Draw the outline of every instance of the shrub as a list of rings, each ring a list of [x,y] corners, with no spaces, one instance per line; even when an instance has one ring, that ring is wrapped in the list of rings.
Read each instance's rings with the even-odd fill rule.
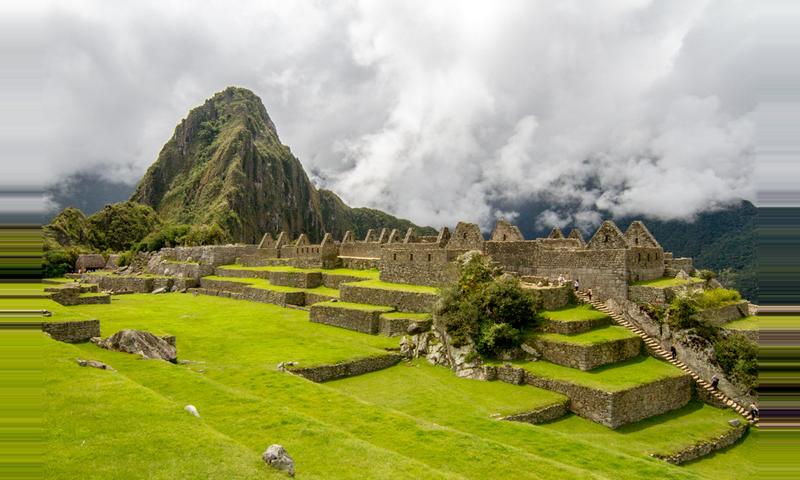
[[[715,343],[715,356],[717,362],[730,379],[752,391],[757,386],[758,368],[757,364],[758,346],[754,343],[741,335],[733,334]]]
[[[62,249],[44,251],[42,267],[42,274],[43,278],[51,278],[62,277],[65,273],[73,271],[77,257],[77,255],[72,255],[68,250]]]
[[[108,205],[101,210],[87,218],[88,243],[92,248],[102,251],[106,250],[121,251],[130,248],[160,226],[161,221],[156,213],[151,207],[133,202],[121,202],[112,205]]]
[[[707,282],[713,279],[717,276],[713,271],[705,269],[697,271],[697,276]]]
[[[438,310],[438,320],[450,336],[454,346],[461,346],[473,341],[479,353],[487,355],[497,355],[505,350],[519,346],[522,340],[522,331],[535,325],[538,320],[532,295],[522,289],[517,279],[509,277],[498,277],[499,271],[485,256],[478,254],[469,254],[462,259],[459,277],[455,285],[445,289]]]
[[[189,225],[180,224],[178,225],[169,225],[152,232],[145,237],[133,247],[133,251],[156,251],[165,247],[172,247],[182,245],[186,236],[190,229]]]
[[[183,244],[187,246],[214,245],[224,244],[228,241],[228,237],[218,224],[210,225],[201,224],[203,225],[195,225],[190,228],[184,239]]]

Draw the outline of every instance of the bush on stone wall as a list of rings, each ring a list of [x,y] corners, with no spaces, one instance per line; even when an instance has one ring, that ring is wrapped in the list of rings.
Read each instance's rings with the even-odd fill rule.
[[[758,346],[753,342],[741,335],[733,334],[715,343],[715,356],[717,362],[726,374],[730,378],[735,382],[752,391],[757,385],[758,372],[757,363]]]
[[[741,295],[736,290],[720,288],[715,289],[706,290],[696,296],[696,300],[697,306],[701,309],[706,309],[719,307],[732,302],[741,301]]]
[[[441,301],[437,310],[437,321],[446,329],[453,343],[457,347],[473,342],[480,353],[486,355],[498,355],[502,352],[519,346],[522,340],[522,330],[536,326],[538,319],[533,297],[526,291],[521,288],[517,279],[509,276],[499,276],[500,271],[487,257],[476,252],[469,252],[459,259],[459,277],[455,284],[444,289]]]

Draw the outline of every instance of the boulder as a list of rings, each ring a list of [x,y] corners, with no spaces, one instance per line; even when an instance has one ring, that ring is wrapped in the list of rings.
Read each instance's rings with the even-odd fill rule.
[[[728,424],[733,427],[738,427],[741,425],[741,421],[738,419],[733,419],[728,421]]]
[[[689,280],[692,278],[691,277],[686,271],[682,270],[680,270],[676,276],[675,278],[682,280]]]
[[[155,335],[150,332],[126,329],[118,332],[111,336],[105,339],[93,338],[92,342],[98,346],[105,349],[141,355],[142,357],[152,359],[160,359],[175,363],[177,360],[177,352],[174,343],[174,337],[172,337],[172,344],[164,338]]]
[[[83,367],[90,367],[107,370],[115,370],[110,366],[102,362],[91,360],[85,360],[78,358],[76,360],[79,365]]]
[[[294,478],[295,472],[295,464],[293,459],[281,445],[273,444],[268,447],[262,455],[263,461],[272,467],[285,472],[290,476]]]

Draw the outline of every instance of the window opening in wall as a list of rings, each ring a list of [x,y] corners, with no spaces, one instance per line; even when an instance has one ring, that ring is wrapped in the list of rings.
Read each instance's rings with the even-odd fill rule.
[[[393,255],[393,260],[396,261],[397,259],[397,255],[395,252]]]
[[[431,262],[432,258],[432,255],[429,253],[427,256],[427,261],[430,262]]]
[[[639,243],[639,239],[637,236],[635,239],[635,244],[638,245]]]
[[[502,239],[504,242],[507,238],[507,235],[505,234],[503,234]]]
[[[608,243],[609,239],[608,235],[604,235],[604,242],[607,243]]]
[[[413,252],[411,255],[410,253],[409,260],[412,261],[413,261],[414,257]]]
[[[463,235],[463,239],[466,240],[468,235],[466,234],[468,233],[464,233]]]
[[[641,253],[638,253],[638,262],[641,262],[642,258],[642,257]]]

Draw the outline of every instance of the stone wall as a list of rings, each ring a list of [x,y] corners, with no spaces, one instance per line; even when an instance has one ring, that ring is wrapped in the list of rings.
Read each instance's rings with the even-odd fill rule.
[[[147,277],[141,276],[89,274],[85,274],[80,278],[85,282],[97,283],[102,290],[117,292],[148,293],[155,289],[155,277]]]
[[[256,245],[213,245],[211,246],[179,247],[167,248],[161,249],[157,254],[165,259],[181,262],[194,262],[215,267],[221,265],[231,264],[236,263],[236,259],[248,255],[254,255],[260,252]]]
[[[400,311],[409,312],[430,313],[439,297],[435,294],[384,289],[358,286],[358,284],[340,284],[340,297],[342,301],[362,304],[390,306]]]
[[[551,405],[549,405],[533,411],[516,414],[504,417],[503,420],[529,423],[536,424],[541,424],[553,421],[564,416],[568,412],[569,400],[566,399],[562,402]]]
[[[454,259],[448,251],[439,247],[434,243],[408,243],[406,244],[388,244],[384,246],[379,267],[381,280],[389,282],[404,283],[433,286],[443,285],[455,279],[457,273],[455,267],[449,263]]]
[[[370,310],[350,309],[342,307],[316,304],[310,307],[310,321],[316,323],[320,323],[369,334],[378,334],[380,327],[380,315],[386,312],[379,310]]]
[[[357,276],[348,275],[342,274],[335,274],[322,271],[322,283],[325,287],[337,289],[343,283],[363,281],[365,278]]]
[[[742,318],[748,314],[748,301],[742,301],[737,303],[715,308],[703,310],[696,314],[697,319],[710,325],[716,326],[718,327],[728,322]]]
[[[148,266],[148,272],[153,274],[167,276],[187,277],[197,279],[203,276],[212,275],[215,271],[214,266],[192,262],[186,262],[168,261],[164,260],[159,262],[153,262],[153,264]]]
[[[693,262],[691,258],[670,258],[668,256],[665,260],[665,275],[669,277],[674,277],[682,270],[689,274],[693,274],[695,270],[693,266]]]
[[[269,272],[264,270],[246,270],[234,268],[216,267],[214,270],[214,274],[218,276],[240,278],[254,278],[269,279]]]
[[[741,424],[735,427],[732,427],[725,432],[714,439],[702,441],[676,452],[669,454],[655,454],[652,456],[666,461],[672,464],[679,465],[705,456],[711,453],[728,447],[734,444],[740,440],[748,430],[747,424]]]
[[[698,289],[702,291],[702,283],[694,283],[690,284],[662,288],[638,285],[632,285],[628,287],[628,300],[641,304],[664,305],[668,304],[681,292]]]
[[[316,272],[271,271],[268,276],[270,284],[300,288],[314,288],[322,285],[322,272],[317,272]]]
[[[100,324],[99,320],[85,320],[83,321],[55,322],[46,322],[42,323],[42,330],[56,340],[68,343],[77,343],[89,341],[91,338],[100,336]]]
[[[489,371],[483,375],[489,380],[499,380],[518,385],[521,377],[523,383],[563,394],[570,399],[569,408],[573,413],[613,429],[682,407],[688,403],[691,398],[691,377],[687,375],[669,378],[617,392],[610,392],[573,383],[564,380],[539,377],[521,369],[511,366],[484,368]]]
[[[293,367],[288,370],[292,373],[298,375],[318,383],[325,382],[372,372],[384,369],[395,365],[403,359],[402,355],[396,354],[386,354],[329,365],[322,365],[311,367],[299,368]]]
[[[350,269],[361,270],[377,269],[380,265],[380,258],[372,258],[352,257],[340,256],[337,260],[337,266]]]
[[[539,287],[533,286],[524,286],[525,290],[531,293],[534,299],[537,309],[552,310],[556,310],[565,307],[574,300],[573,287],[569,285],[564,285],[560,286],[556,285],[554,286]]]
[[[540,330],[546,333],[554,333],[570,335],[586,332],[593,329],[612,324],[612,321],[610,317],[606,317],[606,318],[594,320],[566,321],[560,321],[544,319],[540,325]]]
[[[628,281],[632,282],[658,279],[664,277],[665,265],[663,251],[660,247],[630,247],[627,251],[627,257]]]
[[[381,244],[377,242],[354,242],[350,243],[342,243],[339,248],[339,257],[345,257],[372,258],[380,258],[382,251]]]
[[[625,339],[620,339],[592,345],[579,345],[574,343],[560,342],[549,339],[534,336],[527,341],[529,345],[533,346],[539,352],[545,360],[561,365],[586,371],[605,365],[623,361],[638,356],[641,352],[642,341],[638,336]]]

